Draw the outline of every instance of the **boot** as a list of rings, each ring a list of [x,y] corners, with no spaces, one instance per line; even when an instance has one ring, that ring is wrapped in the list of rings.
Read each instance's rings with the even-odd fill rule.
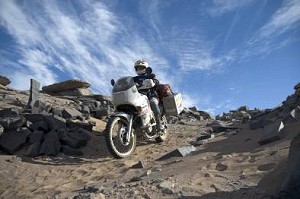
[[[161,121],[160,114],[155,114],[156,125],[158,130],[160,131],[164,130],[164,127],[161,123]]]

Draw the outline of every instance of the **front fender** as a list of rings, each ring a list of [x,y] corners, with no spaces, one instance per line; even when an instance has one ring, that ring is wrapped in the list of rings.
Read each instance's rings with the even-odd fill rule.
[[[120,117],[126,119],[129,123],[131,121],[133,116],[130,114],[129,114],[122,112],[117,112],[113,114],[112,113],[111,117]]]

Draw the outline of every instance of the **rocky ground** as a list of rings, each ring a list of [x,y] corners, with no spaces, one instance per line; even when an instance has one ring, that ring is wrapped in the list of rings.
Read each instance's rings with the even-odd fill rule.
[[[295,198],[299,198],[300,190],[299,182],[300,152],[300,106],[299,87],[295,86],[295,94],[291,95],[278,107],[266,110],[249,110],[246,106],[214,118],[207,113],[199,111],[195,108],[185,109],[179,117],[169,118],[169,137],[167,141],[159,144],[149,141],[139,141],[138,145],[134,154],[127,159],[114,159],[109,153],[104,140],[105,117],[111,110],[108,98],[82,91],[88,87],[85,82],[83,88],[72,88],[68,87],[67,92],[60,88],[58,97],[50,86],[51,93],[40,93],[36,95],[31,92],[17,91],[6,86],[0,86],[0,145],[2,150],[0,154],[0,198],[144,198]],[[35,139],[37,130],[42,135],[42,139]],[[34,142],[39,146],[36,150],[32,150]],[[39,103],[30,102],[30,98],[35,98]],[[80,90],[83,96],[77,96]],[[85,93],[89,93],[89,97],[84,96]],[[33,121],[32,116],[39,119]],[[28,107],[28,101],[33,104]],[[79,137],[78,132],[84,132]],[[69,93],[76,93],[75,97]]]

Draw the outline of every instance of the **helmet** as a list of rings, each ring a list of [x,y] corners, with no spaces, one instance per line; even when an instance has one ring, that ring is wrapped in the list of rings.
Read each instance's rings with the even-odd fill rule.
[[[148,67],[148,63],[144,60],[137,60],[134,65],[136,73],[139,75],[143,75],[146,74],[146,68]]]

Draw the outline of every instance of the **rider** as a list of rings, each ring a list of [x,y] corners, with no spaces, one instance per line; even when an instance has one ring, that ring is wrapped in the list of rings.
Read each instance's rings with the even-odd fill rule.
[[[159,98],[156,91],[155,90],[156,88],[159,84],[159,80],[156,79],[155,74],[147,74],[145,69],[149,67],[149,65],[146,61],[141,59],[142,60],[137,60],[134,65],[135,70],[138,76],[134,77],[134,81],[139,84],[142,84],[145,79],[152,79],[155,84],[155,86],[147,91],[147,95],[149,99],[151,108],[154,114],[157,125],[157,127],[159,130],[163,130],[163,127],[161,123],[161,112],[159,106]]]

